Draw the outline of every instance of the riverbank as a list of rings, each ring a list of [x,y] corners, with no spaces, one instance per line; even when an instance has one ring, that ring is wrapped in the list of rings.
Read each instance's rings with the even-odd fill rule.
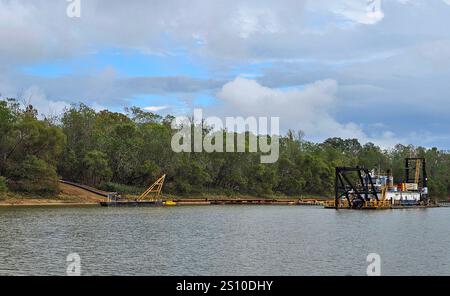
[[[74,202],[61,202],[56,200],[48,199],[25,200],[20,200],[14,199],[15,200],[10,200],[0,201],[0,207],[17,207],[44,206],[97,206],[98,204],[99,203],[94,203],[80,202],[82,203]]]
[[[0,207],[13,206],[68,206],[91,205],[97,205],[105,199],[91,200],[82,199],[78,196],[70,196],[40,197],[22,196],[14,194],[15,195],[10,195],[0,199]],[[241,203],[256,204],[256,200],[255,197],[245,196],[238,196],[231,198],[229,197],[214,196],[207,198],[200,197],[178,198],[170,198],[175,201],[180,205],[189,205],[212,204],[228,204],[228,201],[243,201]],[[301,199],[300,197],[277,197],[275,203],[281,204],[288,203],[294,203]],[[260,204],[262,200],[267,199],[269,202],[273,198],[259,198],[258,200]]]
[[[4,194],[4,196],[0,198],[0,206],[63,206],[68,205],[72,206],[79,205],[97,205],[100,201],[104,200],[101,196],[64,184],[60,184],[60,193],[55,196],[37,196],[25,194],[9,193]]]
[[[88,205],[98,205],[98,203],[105,200],[105,198],[94,193],[66,184],[60,184],[60,194],[53,196],[47,196],[37,197],[32,195],[28,195],[13,193],[8,193],[2,197],[0,197],[0,206],[65,206]],[[164,195],[165,198],[179,201],[185,200],[179,204],[196,204],[205,200],[212,201],[241,200],[243,201],[255,199],[255,198],[268,200],[273,199],[289,201],[301,200],[314,200],[316,199],[323,200],[323,197],[311,196],[273,196],[265,197],[246,195],[229,196],[218,194],[210,195],[205,196],[184,196]],[[128,198],[132,199],[138,196],[127,196]]]

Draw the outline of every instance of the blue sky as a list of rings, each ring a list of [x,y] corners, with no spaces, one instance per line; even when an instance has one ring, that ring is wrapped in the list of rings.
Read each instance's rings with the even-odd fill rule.
[[[83,102],[98,110],[107,108],[119,112],[132,104],[160,114],[189,115],[193,108],[203,108],[205,114],[219,116],[279,116],[282,130],[292,129],[304,131],[307,139],[319,141],[332,136],[351,137],[389,147],[399,143],[450,149],[449,121],[450,65],[450,0],[346,0],[224,1],[151,1],[136,0],[131,3],[115,0],[81,0],[82,13],[80,19],[66,16],[67,0],[0,1],[0,39],[10,41],[0,43],[0,92],[3,97],[18,97],[35,105],[42,114],[59,112],[72,103]]]
[[[194,61],[187,53],[180,52],[175,55],[167,56],[162,56],[145,54],[135,50],[112,49],[103,49],[98,52],[68,59],[54,60],[24,66],[21,70],[24,74],[47,77],[58,77],[66,75],[89,75],[91,71],[97,72],[109,67],[113,68],[121,77],[150,76],[188,76],[202,78],[208,77],[208,69],[199,62]]]

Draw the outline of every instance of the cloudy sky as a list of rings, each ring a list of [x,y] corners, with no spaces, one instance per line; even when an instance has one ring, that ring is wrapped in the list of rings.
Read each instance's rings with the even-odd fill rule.
[[[371,141],[388,148],[398,142],[450,149],[450,0],[297,0],[271,1],[193,0],[189,1],[171,0],[157,1],[81,0],[81,18],[69,18],[66,13],[69,2],[65,0],[0,0],[0,92],[3,97],[17,97],[36,106],[41,113],[57,113],[72,102],[83,102],[98,110],[105,108],[120,112],[124,107],[135,105],[160,114],[189,115],[195,107],[203,108],[208,115],[225,116],[279,116],[282,130],[303,130],[309,140],[319,141],[332,136],[355,137],[364,142]]]

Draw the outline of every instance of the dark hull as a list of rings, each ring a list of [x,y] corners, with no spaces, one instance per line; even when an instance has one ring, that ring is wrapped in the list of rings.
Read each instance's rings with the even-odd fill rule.
[[[111,201],[107,202],[100,202],[100,205],[106,207],[154,207],[163,206],[163,202],[161,201]]]

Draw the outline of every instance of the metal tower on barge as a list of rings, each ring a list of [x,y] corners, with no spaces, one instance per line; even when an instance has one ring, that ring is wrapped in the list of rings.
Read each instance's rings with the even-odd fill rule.
[[[395,185],[393,176],[389,169],[385,175],[375,173],[375,170],[370,171],[362,167],[336,167],[335,172],[335,196],[334,200],[326,204],[325,208],[345,209],[385,209],[396,208],[419,207],[427,207],[431,206],[428,194],[428,182],[425,158],[405,158],[404,178],[403,182]]]

